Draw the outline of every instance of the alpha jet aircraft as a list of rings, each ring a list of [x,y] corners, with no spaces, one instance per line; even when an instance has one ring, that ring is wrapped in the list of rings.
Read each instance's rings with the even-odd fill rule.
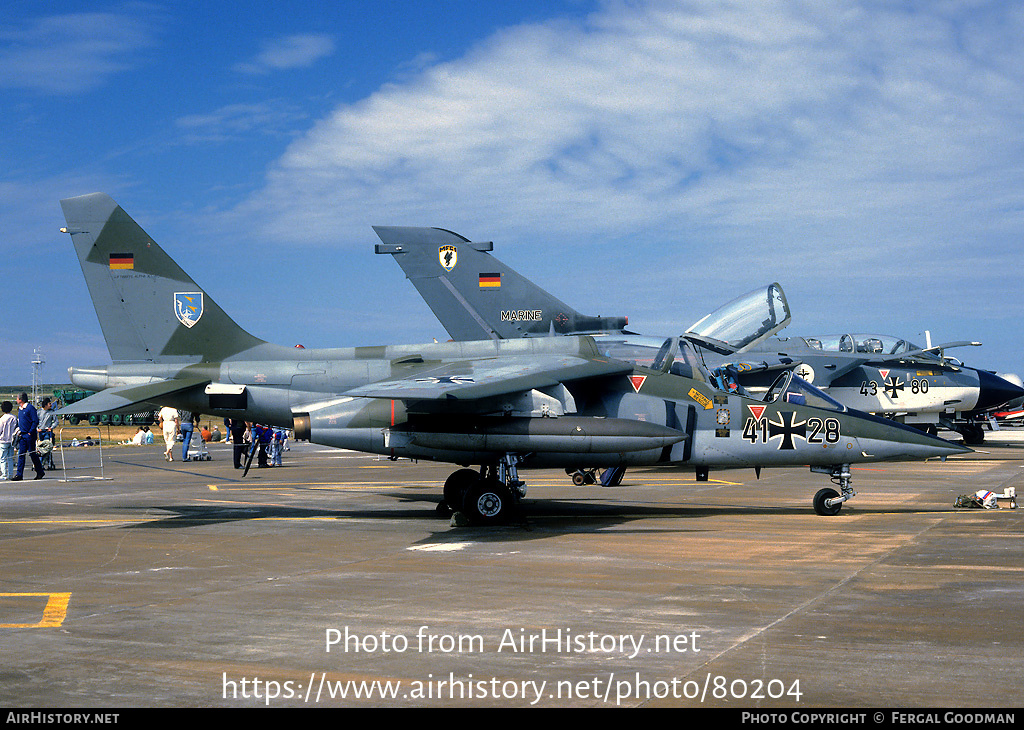
[[[800,375],[848,407],[896,418],[936,435],[938,425],[961,432],[967,443],[982,443],[981,423],[987,411],[1024,394],[1013,376],[1004,376],[963,366],[960,362],[942,355],[944,349],[981,343],[957,342],[922,348],[894,337],[866,335],[798,338],[771,337],[790,323],[790,311],[780,285],[772,284],[738,298],[691,326],[683,336],[702,352],[706,363],[754,393],[763,393],[773,382],[780,368],[796,367]],[[376,253],[392,255],[454,340],[486,338],[506,339],[583,332],[621,341],[625,347],[631,340],[626,318],[589,317],[576,311],[491,255],[493,243],[474,243],[450,231],[434,228],[374,227],[382,242],[375,247]]]
[[[976,445],[984,442],[983,424],[992,410],[1024,395],[1017,376],[967,367],[943,351],[954,347],[979,346],[978,342],[953,342],[924,348],[902,339],[884,335],[847,333],[840,335],[808,337],[774,338],[744,353],[745,358],[760,353],[789,357],[801,363],[795,372],[824,389],[840,402],[874,413],[899,414],[904,422],[935,435],[939,426],[961,433],[966,444]]]
[[[581,336],[328,349],[298,349],[266,343],[239,327],[110,197],[98,193],[60,201],[113,363],[104,367],[70,368],[73,383],[98,392],[64,409],[61,413],[102,412],[145,401],[294,429],[297,438],[324,445],[398,457],[435,460],[461,465],[446,481],[441,511],[460,510],[482,523],[502,520],[525,493],[519,467],[657,465],[706,470],[710,467],[807,465],[832,477],[841,490],[823,489],[813,498],[816,511],[833,515],[854,493],[850,484],[850,464],[888,460],[911,460],[962,453],[966,449],[900,425],[846,408],[788,371],[762,400],[715,389],[687,341],[673,337],[653,344],[631,361],[612,358],[592,336]]]

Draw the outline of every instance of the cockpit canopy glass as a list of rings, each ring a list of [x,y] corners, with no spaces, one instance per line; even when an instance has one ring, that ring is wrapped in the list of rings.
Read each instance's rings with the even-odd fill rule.
[[[779,400],[796,405],[805,405],[830,410],[845,412],[846,407],[800,377],[792,371],[786,371],[780,375],[766,393],[763,400],[770,403]]]
[[[930,358],[937,360],[941,359],[938,355],[928,352],[921,353],[919,345],[904,339],[889,335],[867,334],[853,334],[828,335],[803,338],[809,347],[825,351],[860,354],[895,355],[914,351],[914,357],[925,359]]]
[[[665,338],[631,335],[621,336],[611,335],[609,336],[595,336],[594,338],[598,351],[607,357],[631,363],[638,366],[652,368],[663,348],[667,344]]]
[[[666,369],[674,374],[706,381],[707,377],[705,369],[694,352],[690,344],[676,337],[666,339],[636,335],[594,336],[595,344],[599,352],[608,357],[638,366],[662,371]]]
[[[790,310],[782,288],[778,283],[772,283],[741,296],[706,316],[690,327],[685,336],[697,343],[724,354],[729,354],[763,341],[786,326],[791,320]]]

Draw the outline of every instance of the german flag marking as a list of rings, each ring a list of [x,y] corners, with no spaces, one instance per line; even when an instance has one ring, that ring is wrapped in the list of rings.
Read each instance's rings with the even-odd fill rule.
[[[111,253],[109,256],[109,269],[134,269],[134,253]]]

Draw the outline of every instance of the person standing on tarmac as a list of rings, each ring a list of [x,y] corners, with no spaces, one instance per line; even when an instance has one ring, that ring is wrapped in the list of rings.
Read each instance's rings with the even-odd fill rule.
[[[42,410],[39,415],[38,438],[39,442],[46,441],[50,441],[50,448],[45,453],[42,460],[46,469],[55,469],[52,453],[53,451],[52,447],[55,442],[55,431],[59,423],[59,419],[52,407],[52,403],[50,397],[43,397],[40,402]]]
[[[165,405],[159,412],[159,420],[161,425],[165,443],[165,447],[164,456],[166,461],[173,461],[172,450],[174,446],[178,425],[178,411]]]
[[[17,418],[10,414],[14,407],[10,401],[3,401],[0,405],[2,412],[0,416],[0,480],[9,480],[13,475],[13,459],[14,435],[17,429]]]
[[[189,461],[188,451],[194,428],[194,421],[192,412],[179,409],[177,412],[179,424],[179,430],[182,436],[182,462]]]
[[[25,455],[29,453],[36,474],[35,479],[41,479],[45,475],[36,447],[39,419],[36,409],[29,401],[27,393],[22,392],[17,398],[19,408],[18,425],[21,432],[18,445],[18,459],[16,472],[10,481],[17,481],[22,480],[25,463]]]
[[[246,429],[246,423],[240,419],[233,418],[229,420],[228,426],[233,447],[233,453],[234,469],[242,469],[242,461],[245,455],[246,447],[244,440]]]

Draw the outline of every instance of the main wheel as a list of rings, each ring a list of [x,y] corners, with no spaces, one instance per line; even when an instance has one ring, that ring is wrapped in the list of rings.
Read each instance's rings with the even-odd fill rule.
[[[962,435],[965,445],[971,446],[984,444],[985,434],[983,429],[980,425],[974,424],[968,424],[958,429]]]
[[[463,506],[464,513],[474,522],[481,524],[496,524],[504,521],[509,515],[512,503],[512,496],[507,487],[499,482],[488,480],[480,480],[467,491]]]
[[[833,499],[839,497],[839,493],[835,490],[831,488],[823,488],[816,493],[813,500],[814,511],[819,515],[826,516],[835,516],[840,510],[843,503],[838,503],[832,506],[826,506],[826,500]]]
[[[443,488],[443,499],[451,511],[457,511],[462,509],[465,496],[470,487],[481,479],[479,473],[471,469],[461,469],[451,474],[447,479]]]

